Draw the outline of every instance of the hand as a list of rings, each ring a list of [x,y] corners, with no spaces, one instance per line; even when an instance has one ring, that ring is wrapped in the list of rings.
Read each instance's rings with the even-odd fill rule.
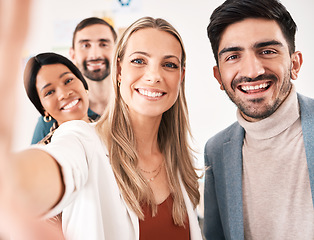
[[[0,218],[0,225],[6,225],[0,229],[0,231],[10,231],[6,229],[10,226],[11,219],[14,217],[10,208],[11,204],[10,201],[11,197],[10,190],[10,178],[9,169],[11,144],[13,129],[14,118],[16,109],[15,104],[15,91],[20,69],[22,52],[27,35],[28,30],[31,5],[32,0],[0,0],[0,114],[0,186],[0,193],[1,197],[0,202],[0,209],[1,213]]]

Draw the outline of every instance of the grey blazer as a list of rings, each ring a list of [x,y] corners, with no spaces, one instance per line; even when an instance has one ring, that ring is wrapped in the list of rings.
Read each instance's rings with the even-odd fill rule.
[[[204,215],[204,232],[205,238],[209,240],[224,239],[229,239],[240,240],[244,239],[243,220],[242,195],[242,148],[244,136],[244,129],[236,122],[207,141],[205,148],[205,166],[210,167],[206,170],[205,179],[204,202],[205,206]],[[314,206],[314,100],[298,94],[298,99],[300,107],[302,128],[311,188],[313,204]]]

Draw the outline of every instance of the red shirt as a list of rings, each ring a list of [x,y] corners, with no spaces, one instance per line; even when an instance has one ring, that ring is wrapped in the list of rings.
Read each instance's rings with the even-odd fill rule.
[[[145,221],[139,220],[139,226],[140,240],[183,240],[189,240],[190,236],[188,216],[186,216],[185,227],[175,225],[172,216],[173,197],[170,194],[165,201],[158,205],[157,213],[153,218],[152,215],[151,208],[145,204],[142,206],[145,218]]]

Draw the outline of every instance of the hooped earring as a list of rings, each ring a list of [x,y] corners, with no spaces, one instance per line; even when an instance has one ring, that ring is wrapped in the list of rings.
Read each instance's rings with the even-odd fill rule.
[[[47,123],[51,121],[52,119],[51,115],[46,116],[46,114],[43,118],[44,122],[48,122]]]
[[[120,87],[121,83],[121,81],[118,81],[117,84],[118,87]]]

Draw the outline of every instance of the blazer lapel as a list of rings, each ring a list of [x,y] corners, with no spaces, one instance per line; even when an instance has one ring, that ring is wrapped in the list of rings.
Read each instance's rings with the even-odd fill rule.
[[[314,109],[314,103],[313,99],[307,98],[299,94],[298,93],[298,98],[300,106],[301,118],[302,130],[304,142],[305,149],[310,181],[313,205],[314,205],[314,113],[313,115]]]
[[[233,132],[228,135],[232,137],[226,141],[223,147],[223,158],[224,170],[226,185],[226,201],[229,231],[230,233],[229,239],[244,239],[243,226],[243,217],[242,194],[242,149],[244,134],[244,130],[238,123],[232,130]]]
[[[198,222],[196,209],[193,208],[193,205],[183,184],[180,174],[178,172],[179,177],[179,181],[181,189],[185,203],[189,220],[190,236],[191,240],[201,240],[202,238],[200,227]]]
[[[134,233],[133,237],[136,237],[133,239],[139,239],[139,220],[135,212],[131,209],[130,209],[128,205],[125,201],[121,193],[120,192],[120,197],[122,200],[124,204],[128,214],[130,222],[132,223],[132,228],[133,226]],[[131,239],[132,239],[131,235],[130,238]],[[121,231],[123,231],[122,229]]]

